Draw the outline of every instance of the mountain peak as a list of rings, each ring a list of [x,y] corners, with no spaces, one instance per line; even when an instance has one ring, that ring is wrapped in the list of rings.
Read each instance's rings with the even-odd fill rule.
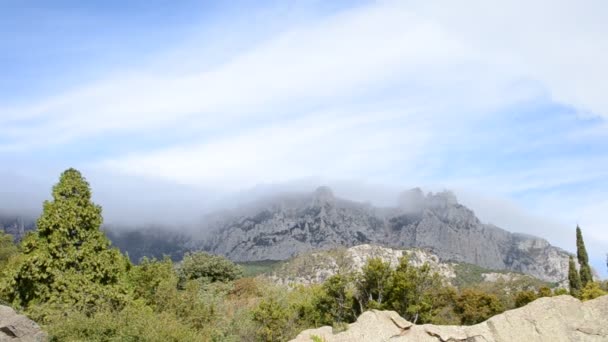
[[[434,194],[430,192],[427,196],[427,200],[428,204],[432,207],[438,207],[443,208],[459,204],[456,196],[453,192],[448,190],[446,190]]]
[[[330,187],[326,186],[320,186],[314,191],[313,196],[313,206],[323,206],[327,204],[331,204],[330,205],[335,203],[335,197]]]

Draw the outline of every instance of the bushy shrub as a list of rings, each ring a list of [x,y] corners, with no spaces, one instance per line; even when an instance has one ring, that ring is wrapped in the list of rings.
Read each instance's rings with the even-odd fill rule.
[[[478,290],[470,289],[465,289],[457,298],[455,304],[455,309],[461,318],[461,324],[465,324],[468,325],[482,322],[495,315],[504,311],[505,309],[499,299],[494,295],[482,292]]]
[[[202,282],[226,282],[235,280],[242,277],[243,272],[242,267],[221,256],[213,255],[203,252],[197,252],[193,253],[187,253],[179,266],[178,272],[180,280],[180,284],[184,284],[187,280],[198,280]]]

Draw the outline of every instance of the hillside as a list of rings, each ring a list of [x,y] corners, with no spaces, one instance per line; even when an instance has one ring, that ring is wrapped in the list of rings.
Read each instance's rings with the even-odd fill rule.
[[[296,255],[317,250],[354,246],[367,243],[396,248],[418,248],[430,251],[444,261],[462,262],[477,265],[487,269],[508,270],[525,273],[546,281],[561,282],[567,278],[568,253],[551,245],[545,240],[537,237],[509,232],[492,225],[482,223],[471,210],[460,204],[451,192],[424,195],[420,189],[407,190],[400,196],[398,205],[394,207],[375,207],[371,205],[336,198],[328,187],[320,187],[314,193],[284,195],[254,203],[248,206],[214,215],[203,230],[208,233],[200,244],[201,248],[213,253],[224,255],[236,261],[284,260]]]
[[[464,287],[486,282],[490,283],[503,282],[506,287],[516,284],[520,287],[518,291],[532,287],[537,287],[550,285],[528,275],[512,272],[485,269],[475,265],[441,261],[438,256],[430,252],[418,249],[401,250],[372,245],[365,244],[347,248],[340,248],[323,251],[318,251],[296,256],[266,271],[265,276],[276,283],[289,285],[300,284],[321,284],[330,277],[338,273],[359,272],[370,258],[378,258],[390,263],[391,267],[397,267],[401,256],[407,256],[410,264],[418,268],[427,262],[430,266],[432,271],[440,275],[445,282],[458,287]]]

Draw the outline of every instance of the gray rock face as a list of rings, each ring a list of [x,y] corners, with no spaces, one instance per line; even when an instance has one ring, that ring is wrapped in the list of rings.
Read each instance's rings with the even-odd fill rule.
[[[405,320],[393,311],[380,311],[374,310],[363,313],[346,331],[333,335],[331,326],[303,331],[292,342],[312,341],[313,336],[327,342],[343,342],[364,341],[369,342],[392,341],[413,341],[428,342],[450,341],[491,342],[536,341],[566,342],[571,341],[608,341],[608,295],[586,302],[582,302],[570,296],[558,296],[541,298],[521,308],[505,312],[477,325],[469,326],[455,326],[415,325]]]
[[[10,307],[0,305],[0,342],[38,342],[47,341],[47,334],[43,332],[37,324],[25,316],[18,314]]]
[[[301,253],[319,249],[328,249],[343,246],[348,247],[369,243],[396,248],[418,248],[427,249],[440,257],[444,261],[454,261],[474,264],[490,269],[507,269],[528,274],[546,281],[561,282],[567,278],[568,253],[550,245],[544,240],[536,237],[511,233],[497,227],[480,222],[472,211],[459,203],[453,193],[446,192],[424,195],[420,189],[409,190],[400,196],[397,208],[379,208],[334,197],[329,187],[321,187],[311,194],[284,196],[249,207],[226,213],[220,218],[216,217],[207,231],[211,232],[203,241],[202,248],[213,253],[224,255],[236,261],[273,260],[284,260]]]
[[[34,223],[32,220],[24,219],[20,217],[4,216],[0,216],[0,230],[8,234],[12,235],[15,241],[20,241],[24,237],[26,233],[34,228]]]

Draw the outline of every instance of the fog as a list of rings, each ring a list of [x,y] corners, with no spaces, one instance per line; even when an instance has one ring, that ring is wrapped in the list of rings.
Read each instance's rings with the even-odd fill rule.
[[[143,179],[116,174],[103,174],[95,171],[84,173],[93,190],[93,200],[102,206],[105,224],[115,229],[135,229],[152,226],[170,230],[201,232],[206,214],[225,209],[235,209],[258,200],[286,193],[310,193],[321,185],[328,185],[336,197],[385,207],[396,206],[401,193],[420,184],[391,185],[370,183],[352,180],[331,180],[312,177],[283,183],[268,183],[234,192],[228,192]],[[492,224],[512,232],[519,232],[545,238],[552,244],[575,253],[575,229],[577,222],[565,222],[535,215],[511,200],[456,187],[452,188],[429,184],[420,186],[425,193],[452,190],[460,203],[472,209],[482,222]],[[58,179],[33,179],[7,172],[1,173],[0,193],[0,216],[18,216],[28,219],[35,219],[40,213],[43,201],[50,198],[51,188]],[[605,254],[608,247],[602,240],[587,238],[586,242],[593,266],[602,276],[606,276]]]

